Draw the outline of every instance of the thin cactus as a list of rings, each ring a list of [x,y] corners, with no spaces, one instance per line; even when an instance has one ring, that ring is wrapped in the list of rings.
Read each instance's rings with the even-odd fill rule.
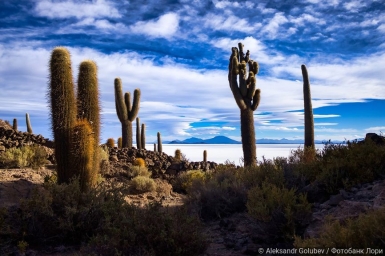
[[[141,139],[141,135],[140,131],[141,133],[140,126],[140,120],[138,116],[136,119],[136,137],[137,149],[142,149]]]
[[[161,153],[162,153],[162,146],[161,135],[159,131],[157,134],[158,148],[158,152]]]
[[[305,148],[308,147],[315,148],[314,137],[314,125],[313,112],[311,98],[310,85],[310,81],[308,75],[307,69],[305,65],[301,65],[302,74],[303,78],[303,86],[304,108],[304,124],[305,128],[304,137],[304,144]]]
[[[141,93],[139,89],[135,89],[134,92],[133,103],[131,106],[131,98],[130,93],[126,92],[123,97],[122,87],[122,83],[120,78],[116,78],[114,82],[115,96],[115,104],[118,117],[122,125],[122,148],[132,148],[132,123],[139,111],[140,97]]]
[[[119,137],[117,141],[118,147],[120,150],[122,147],[122,137]]]
[[[154,145],[154,152],[157,152],[157,146],[155,142]]]
[[[145,124],[143,123],[141,127],[141,145],[144,150],[145,148],[146,143],[145,136]]]
[[[72,74],[70,54],[66,48],[62,47],[56,47],[52,52],[49,65],[50,67],[49,100],[50,104],[50,114],[52,122],[52,127],[55,149],[55,155],[57,166],[58,183],[68,183],[75,174],[71,166],[73,157],[72,154],[69,154],[71,145],[72,134],[73,128],[76,122],[77,108],[74,90],[74,83]]]
[[[243,49],[244,45],[239,42],[238,47],[232,47],[232,53],[229,60],[229,69],[228,76],[229,84],[235,100],[240,110],[242,146],[244,155],[244,166],[256,166],[256,142],[255,137],[254,116],[253,112],[258,108],[260,101],[260,95],[261,93],[260,89],[256,89],[256,76],[259,70],[259,66],[257,62],[250,59],[250,54],[248,50],[244,55]],[[249,68],[249,75],[246,74],[246,64]],[[239,78],[239,86],[238,83],[237,78]]]
[[[100,139],[100,110],[99,91],[97,73],[97,66],[95,62],[91,60],[87,60],[82,62],[79,66],[79,70],[77,88],[77,97],[78,113],[78,117],[88,120],[91,126],[94,139],[94,159],[93,161],[94,165],[93,170],[95,173],[99,173],[100,167],[100,151],[98,147]]]
[[[203,152],[203,161],[206,162],[207,162],[207,152],[205,149]]]
[[[26,120],[27,132],[31,134],[33,133],[30,121],[30,118],[28,113],[26,113]]]
[[[13,118],[13,130],[18,131],[18,125],[16,117],[14,120]]]

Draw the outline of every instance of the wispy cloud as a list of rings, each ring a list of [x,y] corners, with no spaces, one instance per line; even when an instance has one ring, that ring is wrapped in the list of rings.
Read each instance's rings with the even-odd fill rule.
[[[46,17],[52,19],[61,19],[70,18],[74,17],[78,19],[85,18],[97,18],[102,17],[115,18],[122,17],[118,10],[114,7],[112,3],[105,0],[97,0],[90,3],[89,1],[71,0],[60,1],[46,0],[39,0],[34,9],[36,16]]]

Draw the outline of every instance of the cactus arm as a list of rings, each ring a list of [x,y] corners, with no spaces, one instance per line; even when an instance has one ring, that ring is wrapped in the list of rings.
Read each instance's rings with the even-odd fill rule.
[[[256,79],[252,71],[250,71],[249,74],[247,89],[247,98],[250,100],[252,100],[256,89]]]
[[[136,119],[136,137],[137,149],[142,149],[141,140],[141,136],[140,131],[141,133],[140,126],[140,119],[138,116]]]
[[[254,112],[258,107],[260,102],[260,95],[261,91],[260,89],[256,89],[253,97],[253,102],[251,108]]]
[[[237,75],[239,72],[239,67],[236,52],[233,47],[233,52],[230,58],[231,58],[230,64],[229,67],[229,84],[235,100],[239,108],[242,110],[246,109],[247,107],[243,99],[240,91],[238,85],[237,79]]]
[[[124,100],[126,108],[127,114],[127,118],[125,118],[129,120],[132,122],[134,120],[130,120],[130,114],[132,108],[131,101],[131,96],[130,92],[126,92],[124,95]]]
[[[127,120],[128,115],[127,110],[123,96],[122,89],[122,83],[120,78],[116,78],[114,82],[115,92],[115,102],[117,114],[120,121],[120,122],[124,122],[122,121]]]
[[[133,102],[131,110],[129,113],[128,119],[131,121],[133,121],[137,115],[139,111],[140,105],[140,99],[141,93],[140,89],[135,89],[134,92]]]

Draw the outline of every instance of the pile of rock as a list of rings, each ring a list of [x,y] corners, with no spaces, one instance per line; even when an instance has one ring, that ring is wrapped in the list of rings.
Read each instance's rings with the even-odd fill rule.
[[[48,147],[49,148],[53,148],[53,142],[46,138],[45,138],[41,135],[30,134],[30,133],[18,131],[13,130],[6,127],[0,127],[0,152],[13,147],[17,147],[18,148],[24,146],[33,144],[37,144]]]
[[[204,162],[189,162],[184,160],[180,161],[176,160],[175,158],[164,153],[156,152],[143,149],[139,150],[134,147],[130,149],[126,148],[120,149],[115,147],[109,149],[110,163],[117,169],[127,170],[131,165],[136,158],[141,158],[145,160],[146,165],[150,171],[156,174],[176,175],[178,173],[182,171],[191,170],[197,170],[199,169],[207,171],[210,170],[214,170],[219,164],[210,161]]]

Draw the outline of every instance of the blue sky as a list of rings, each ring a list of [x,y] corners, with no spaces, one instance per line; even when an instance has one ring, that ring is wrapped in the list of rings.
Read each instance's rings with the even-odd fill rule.
[[[260,63],[260,71],[257,77],[257,87],[261,89],[261,103],[254,116],[257,138],[303,138],[303,102],[301,64],[306,64],[310,78],[315,127],[315,138],[321,140],[339,140],[361,138],[368,132],[385,132],[385,6],[382,0],[318,0],[268,1],[148,0],[144,1],[104,0],[42,0],[29,1],[0,0],[0,119],[10,120],[17,117],[20,130],[26,131],[25,112],[29,112],[34,132],[51,138],[48,103],[46,97],[48,82],[48,63],[52,49],[57,46],[66,46],[71,53],[75,82],[79,65],[82,60],[93,59],[97,64],[102,107],[102,140],[119,137],[121,132],[120,123],[116,115],[113,84],[116,77],[122,78],[124,92],[140,88],[142,92],[139,117],[147,126],[146,136],[148,142],[156,141],[156,132],[161,132],[163,140],[184,139],[191,137],[210,138],[221,134],[240,141],[239,110],[234,100],[227,81],[227,69],[231,48],[241,41],[250,52],[251,58]]]

